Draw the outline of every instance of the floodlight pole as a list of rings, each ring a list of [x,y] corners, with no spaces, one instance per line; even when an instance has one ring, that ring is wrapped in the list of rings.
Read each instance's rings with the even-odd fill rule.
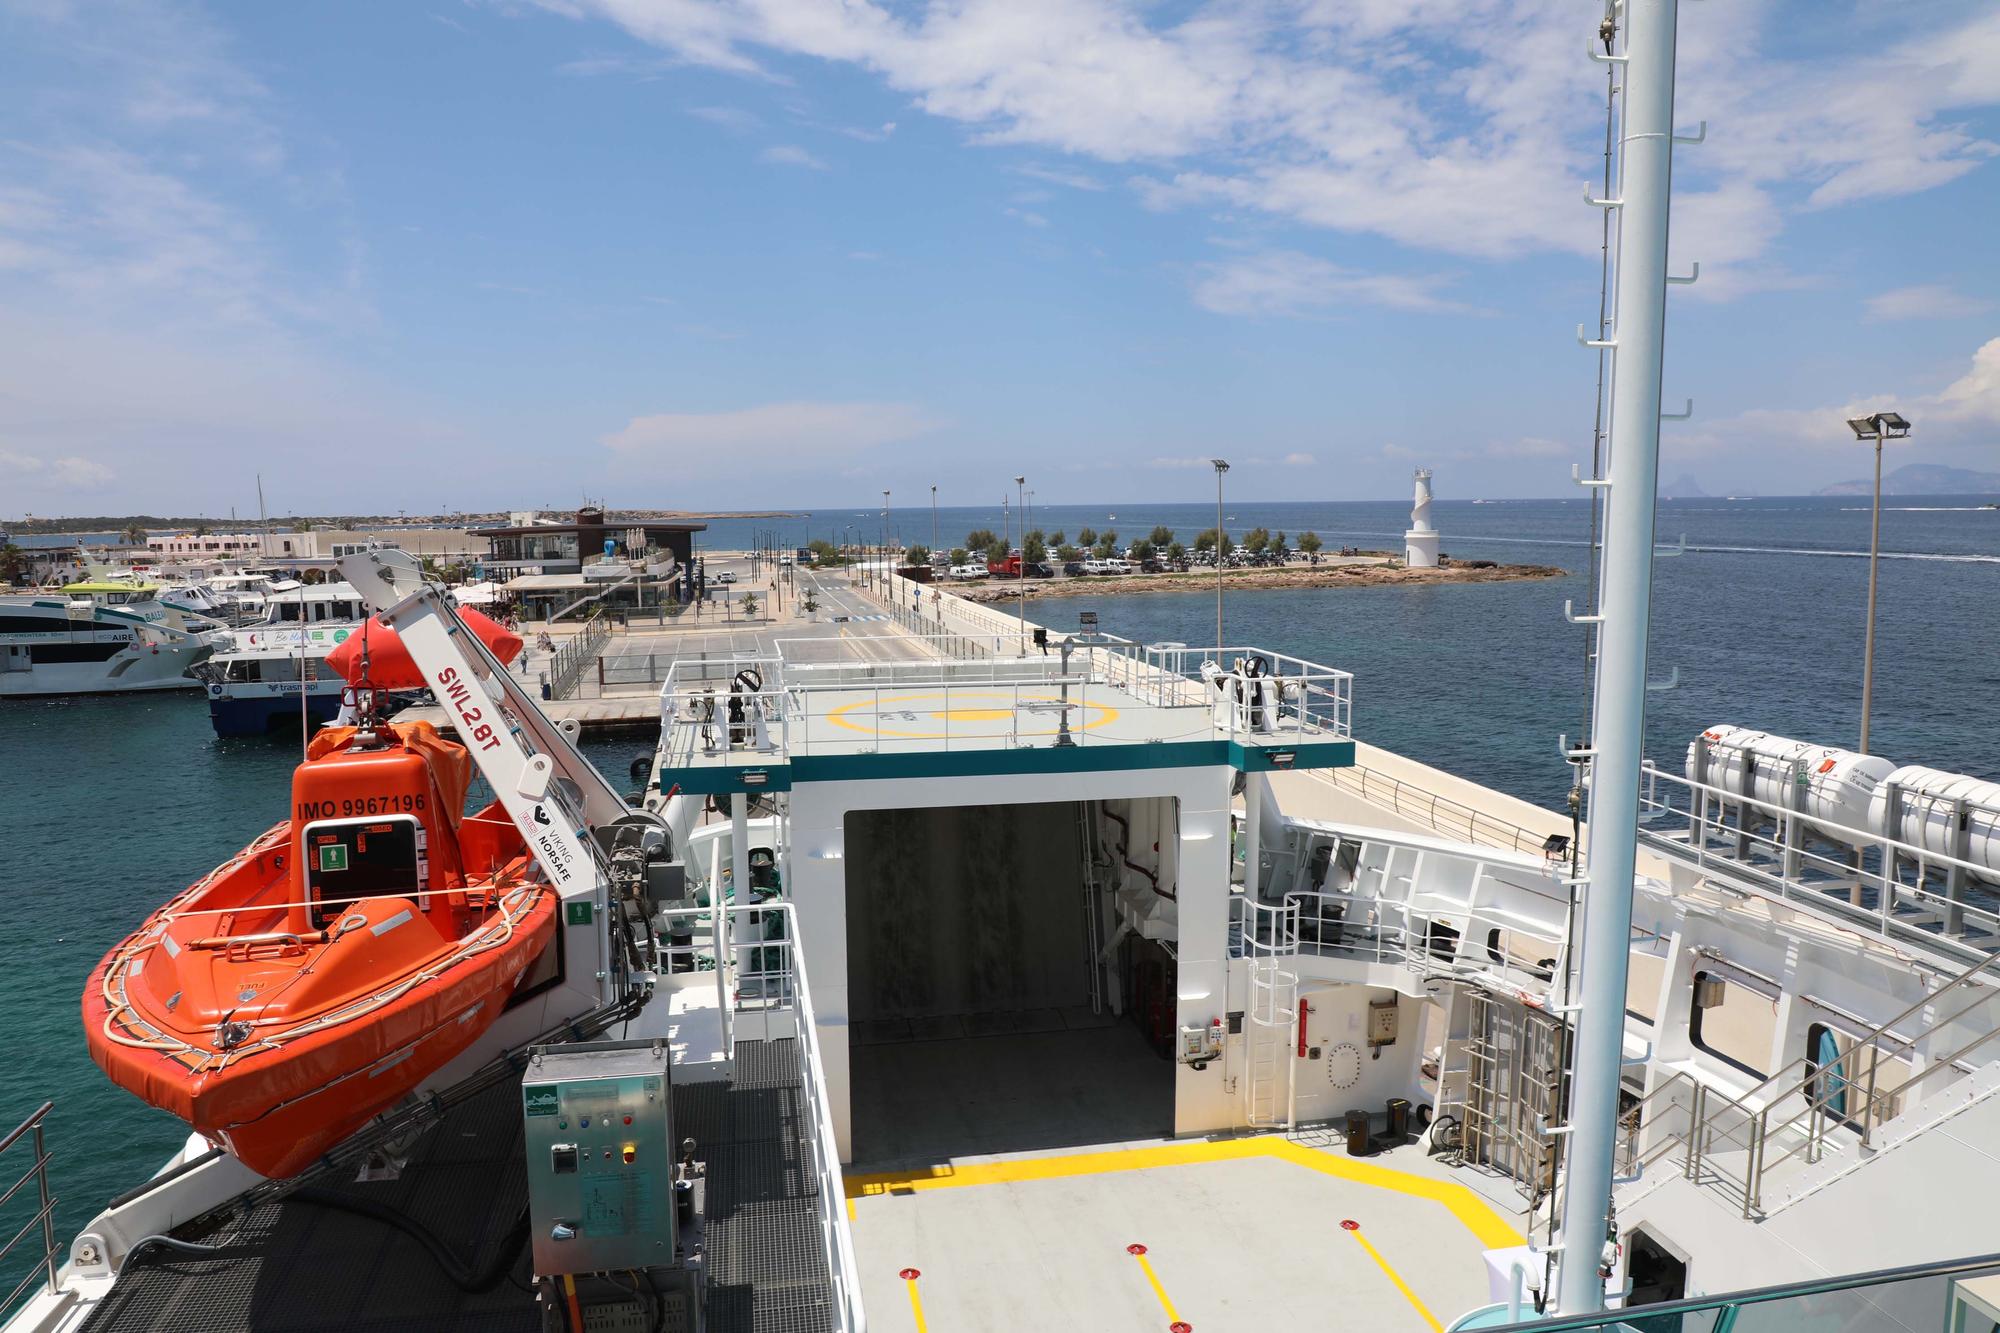
[[[1215,531],[1216,598],[1217,648],[1216,659],[1218,667],[1223,666],[1224,641],[1223,594],[1223,558],[1224,548],[1223,525],[1223,476],[1229,469],[1229,463],[1222,459],[1212,459],[1217,485],[1217,519]]]
[[[1025,476],[1017,476],[1017,513],[1022,517],[1023,527],[1019,559],[1016,564],[1017,598],[1019,621],[1020,651],[1026,657],[1027,635],[1025,617],[1026,561],[1025,538],[1026,527],[1025,510]]]
[[[932,484],[930,488],[933,525],[933,540],[931,546],[932,559],[934,564],[938,545],[937,484]]]
[[[1883,411],[1864,418],[1849,419],[1848,424],[1859,440],[1874,444],[1874,473],[1871,538],[1864,657],[1864,674],[1859,743],[1859,751],[1869,753],[1881,517],[1883,444],[1886,440],[1904,438],[1909,433],[1910,423],[1895,411]]]
[[[1883,431],[1878,420],[1873,440],[1874,450],[1873,496],[1864,657],[1864,674],[1860,724],[1859,751],[1863,754],[1869,753],[1879,556],[1882,488]]]

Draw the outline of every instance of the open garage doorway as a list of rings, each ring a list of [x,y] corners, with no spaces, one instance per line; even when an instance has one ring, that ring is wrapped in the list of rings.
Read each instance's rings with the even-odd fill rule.
[[[1174,1065],[1137,1019],[1158,1007],[1129,1003],[1129,939],[1103,957],[1117,926],[1111,900],[1128,849],[1102,832],[1131,826],[1130,814],[1104,819],[1100,801],[855,811],[845,821],[845,870],[853,1162],[858,1167],[890,1169],[973,1156],[1165,1137],[1173,1132]]]

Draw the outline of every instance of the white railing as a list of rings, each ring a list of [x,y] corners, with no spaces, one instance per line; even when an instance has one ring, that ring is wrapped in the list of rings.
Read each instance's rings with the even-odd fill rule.
[[[1639,834],[1646,846],[1692,862],[1700,869],[1873,927],[1883,936],[1895,935],[1936,948],[1967,961],[1993,951],[2000,940],[2000,901],[1983,878],[1994,873],[1987,867],[1885,836],[1877,830],[1844,825],[1805,810],[1737,794],[1711,784],[1699,783],[1648,763],[1643,776]],[[1939,892],[1929,881],[1938,873],[1962,881],[1956,892]],[[1969,925],[1989,938],[1980,943],[1959,939]]]
[[[712,758],[732,752],[756,752],[780,758],[788,751],[793,695],[785,686],[783,660],[774,656],[676,660],[669,669],[660,692],[662,770],[685,767],[702,757]],[[758,686],[753,689],[740,678],[747,672]]]
[[[729,1021],[723,1026],[732,1043],[752,1037],[767,1041],[793,1039],[800,1088],[799,1103],[804,1119],[799,1143],[815,1184],[815,1208],[822,1237],[837,1333],[864,1333],[866,1324],[852,1232],[847,1217],[844,1184],[828,1101],[827,1086],[806,970],[797,948],[799,933],[792,905],[775,901],[757,905],[733,904],[721,913],[726,965],[721,990],[729,999]],[[658,946],[670,972],[715,968],[718,956],[713,933],[719,917],[712,907],[664,910],[655,920],[686,921],[689,944],[675,945],[663,937]]]
[[[1376,770],[1357,765],[1339,769],[1314,770],[1315,778],[1361,796],[1365,801],[1422,824],[1445,836],[1526,855],[1545,855],[1550,835],[1500,818]]]
[[[1258,647],[1197,648],[1166,643],[1137,649],[1149,671],[1133,674],[1130,687],[1137,696],[1158,707],[1216,706],[1216,724],[1233,737],[1266,741],[1351,738],[1353,674]]]

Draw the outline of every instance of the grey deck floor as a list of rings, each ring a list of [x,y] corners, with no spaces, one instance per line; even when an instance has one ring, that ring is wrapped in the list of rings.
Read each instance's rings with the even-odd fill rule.
[[[1173,1065],[1157,1057],[1131,1025],[1086,1026],[1086,1017],[1037,1010],[1050,1030],[929,1042],[901,1032],[857,1032],[852,1054],[855,1158],[847,1180],[864,1298],[874,1333],[915,1333],[920,1301],[926,1329],[970,1333],[1016,1333],[1020,1329],[1156,1333],[1177,1318],[1201,1333],[1339,1330],[1343,1333],[1423,1333],[1488,1300],[1482,1250],[1511,1240],[1508,1216],[1440,1168],[1402,1169],[1282,1137],[1170,1140]],[[1127,1246],[1144,1245],[1149,1273]]]
[[[891,1186],[854,1200],[854,1227],[863,1292],[874,1333],[912,1333],[918,1327],[903,1270],[912,1269],[928,1328],[973,1333],[1012,1333],[1019,1329],[1154,1333],[1178,1318],[1200,1333],[1265,1333],[1316,1330],[1343,1333],[1423,1333],[1488,1300],[1479,1238],[1437,1201],[1320,1173],[1283,1158],[1250,1155],[1062,1175],[1060,1157],[995,1162],[1001,1178],[909,1191]],[[1185,1145],[1159,1145],[1106,1154],[1145,1161]],[[1144,1244],[1151,1277],[1127,1247]],[[978,1163],[959,1163],[958,1172],[971,1178]]]

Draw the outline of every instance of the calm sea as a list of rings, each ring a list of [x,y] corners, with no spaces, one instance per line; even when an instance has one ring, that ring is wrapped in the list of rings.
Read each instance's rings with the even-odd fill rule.
[[[72,1235],[105,1200],[148,1175],[185,1135],[178,1123],[111,1086],[86,1056],[77,1012],[80,989],[97,960],[152,909],[283,815],[295,744],[216,740],[199,695],[0,704],[0,1009],[14,1046],[0,1090],[0,1128],[49,1098],[61,1234]],[[1448,553],[1556,565],[1573,572],[1560,580],[1463,586],[1239,592],[1227,597],[1227,635],[1355,672],[1358,736],[1558,809],[1568,782],[1556,736],[1578,732],[1587,697],[1582,632],[1562,619],[1564,599],[1583,600],[1588,531],[1583,502],[1438,502],[1435,513]],[[1685,533],[1687,553],[1657,563],[1652,634],[1655,676],[1679,670],[1679,687],[1649,696],[1648,752],[1676,766],[1689,738],[1704,726],[1730,721],[1813,740],[1853,743],[1858,724],[1868,536],[1867,501],[1834,498],[1670,501],[1662,506],[1659,535],[1669,545]],[[1885,511],[1873,745],[1884,756],[2000,778],[1994,720],[2000,713],[2000,513],[1963,499],[1895,499]],[[1109,631],[1140,640],[1210,641],[1214,601],[1199,592],[1050,600],[1037,614],[1060,630],[1088,607]],[[1329,545],[1397,546],[1408,506],[1358,502],[1227,506],[1229,529],[1315,530]],[[1032,522],[1045,531],[1113,528],[1126,540],[1165,524],[1186,540],[1215,521],[1213,506],[1037,507]],[[880,531],[880,513],[843,513],[803,519],[713,522],[704,543],[739,548],[761,529],[783,545]],[[939,536],[954,545],[973,527],[1001,528],[997,508],[940,510]],[[591,757],[620,784],[639,741],[593,743]],[[930,541],[930,511],[896,509],[888,521],[900,541]],[[26,1220],[16,1201],[0,1213],[0,1237]]]

